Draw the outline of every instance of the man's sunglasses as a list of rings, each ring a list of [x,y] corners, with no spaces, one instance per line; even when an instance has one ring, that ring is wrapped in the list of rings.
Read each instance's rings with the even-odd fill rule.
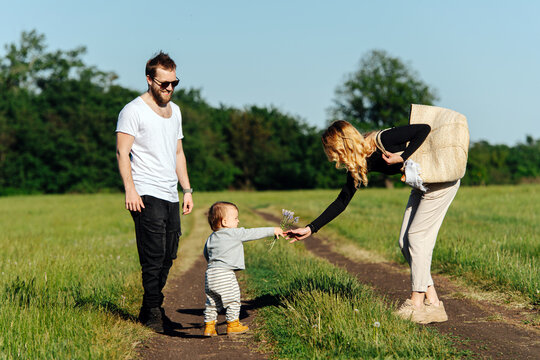
[[[171,82],[167,81],[161,82],[154,78],[152,80],[158,84],[158,87],[159,85],[161,89],[167,89],[171,84],[174,89],[179,83],[179,79],[177,77],[176,80]]]

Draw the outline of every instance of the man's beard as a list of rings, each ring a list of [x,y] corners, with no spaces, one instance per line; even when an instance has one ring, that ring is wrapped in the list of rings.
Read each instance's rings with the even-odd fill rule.
[[[166,105],[170,100],[172,96],[173,90],[169,93],[165,93],[161,92],[160,88],[155,88],[154,86],[150,86],[150,88],[151,94],[158,105]]]

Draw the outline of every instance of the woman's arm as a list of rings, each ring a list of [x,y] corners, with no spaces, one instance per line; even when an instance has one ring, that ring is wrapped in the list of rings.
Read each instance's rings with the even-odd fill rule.
[[[306,238],[317,231],[335,218],[345,210],[356,191],[356,188],[354,184],[354,180],[348,172],[347,177],[347,182],[343,187],[340,193],[334,202],[332,202],[322,214],[304,228],[292,230],[286,232],[288,236],[292,236],[295,238],[291,242],[298,240],[302,240]]]
[[[431,130],[430,126],[426,124],[415,124],[388,129],[381,134],[381,141],[387,150],[391,152],[397,152],[403,150],[401,157],[404,161],[408,159],[422,144]],[[409,145],[405,145],[408,141]]]

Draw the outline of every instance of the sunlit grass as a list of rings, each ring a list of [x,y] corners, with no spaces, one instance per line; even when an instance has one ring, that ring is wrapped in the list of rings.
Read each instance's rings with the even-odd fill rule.
[[[457,351],[448,338],[430,330],[400,319],[392,314],[393,307],[389,306],[366,286],[358,282],[354,276],[310,255],[300,243],[291,245],[281,238],[271,250],[264,240],[245,243],[246,269],[242,277],[248,285],[246,290],[259,311],[259,325],[256,335],[258,340],[264,340],[271,345],[275,357],[282,359],[312,358],[319,359],[382,358],[424,358],[443,359],[456,358],[464,354]],[[259,206],[258,194],[264,198],[270,194],[241,193],[215,194],[205,194],[204,199],[217,199],[233,201],[239,206],[241,226],[250,227],[274,225],[254,214],[251,208]],[[274,215],[280,217],[281,210]]]
[[[123,194],[99,194],[93,195],[29,196],[0,198],[0,345],[0,358],[76,358],[91,359],[136,357],[135,344],[152,333],[134,322],[142,296],[138,259],[131,216],[123,208]],[[276,346],[275,351],[285,357],[341,358],[360,354],[365,357],[416,357],[409,354],[419,352],[424,357],[455,356],[447,347],[447,340],[394,318],[380,300],[344,272],[309,256],[300,243],[290,245],[281,239],[270,252],[264,240],[246,244],[247,278],[252,296],[269,296],[277,302],[262,309],[264,335]],[[461,277],[476,285],[501,291],[519,291],[532,303],[538,304],[540,243],[539,239],[540,185],[480,188],[461,187],[441,229],[433,260],[433,270]],[[396,242],[408,194],[407,190],[362,189],[357,194],[346,212],[319,232],[333,241],[348,241],[391,260],[403,261]],[[272,225],[250,212],[255,208],[280,216],[282,208],[293,210],[304,225],[321,212],[337,196],[338,190],[310,191],[198,193],[194,203],[204,229],[192,229],[194,222],[189,217],[182,220],[184,239],[191,233],[202,239],[193,242],[195,257],[210,231],[204,219],[204,211],[216,200],[234,201],[240,206],[240,226],[250,227]],[[181,253],[175,265],[182,265]],[[373,326],[376,320],[380,325],[379,329]]]
[[[0,198],[0,247],[0,271],[2,276],[0,282],[0,331],[2,335],[0,346],[0,355],[9,358],[97,358],[124,358],[134,356],[134,343],[150,333],[133,322],[140,306],[141,290],[138,260],[130,216],[122,207],[122,194],[112,195],[62,196],[35,196]]]
[[[246,272],[250,297],[255,299],[255,303],[267,303],[273,305],[261,307],[258,314],[263,317],[257,337],[273,344],[276,357],[282,359],[312,358],[317,359],[383,358],[423,358],[442,359],[457,358],[463,354],[457,351],[448,338],[412,323],[398,318],[392,314],[393,307],[389,306],[366,286],[358,282],[354,276],[324,261],[311,257],[302,245],[290,245],[282,239],[270,252],[264,242],[255,242],[246,246]],[[253,219],[253,223],[264,226],[264,222]]]
[[[522,185],[518,186],[461,187],[446,216],[438,236],[433,258],[432,271],[463,277],[474,285],[489,290],[521,292],[531,304],[540,305],[540,185]],[[344,213],[321,230],[319,234],[339,242],[353,242],[362,248],[372,251],[390,260],[405,263],[397,244],[402,219],[409,194],[409,189],[368,189],[359,190]],[[254,206],[277,214],[281,207],[293,210],[301,217],[301,223],[306,224],[320,214],[324,208],[334,200],[340,190],[270,192],[260,194],[251,201]]]

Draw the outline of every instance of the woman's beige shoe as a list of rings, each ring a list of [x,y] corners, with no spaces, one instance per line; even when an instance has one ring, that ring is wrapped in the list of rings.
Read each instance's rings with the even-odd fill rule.
[[[424,323],[426,315],[425,306],[423,305],[420,307],[415,306],[410,299],[407,299],[400,307],[395,314],[403,319],[412,321],[418,323]]]
[[[426,324],[436,322],[444,322],[448,320],[448,317],[446,312],[442,301],[440,301],[438,306],[433,305],[426,300],[424,303],[425,314],[425,318],[423,324]]]

